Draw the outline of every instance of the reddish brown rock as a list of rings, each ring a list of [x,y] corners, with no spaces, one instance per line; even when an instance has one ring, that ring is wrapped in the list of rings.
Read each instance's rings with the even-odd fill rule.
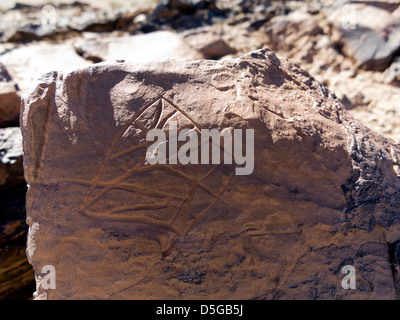
[[[36,272],[38,299],[350,299],[399,298],[400,180],[399,145],[368,130],[350,117],[335,96],[306,72],[290,61],[278,59],[272,51],[263,49],[234,60],[216,61],[173,61],[145,64],[103,63],[68,73],[51,72],[41,77],[25,96],[22,117],[25,176],[30,187],[27,196],[28,221],[30,228],[27,254]],[[171,164],[151,165],[146,162],[146,133],[153,128],[167,129],[176,120],[180,129],[254,129],[254,171],[249,175],[235,175],[235,165],[178,165]],[[347,265],[354,266],[356,273],[356,290],[342,289],[343,267]],[[45,289],[43,266],[54,266],[56,273],[56,289]]]
[[[16,84],[12,80],[9,74],[4,65],[0,63],[0,126],[12,124],[18,121],[20,109],[21,101],[20,97],[17,92]]]

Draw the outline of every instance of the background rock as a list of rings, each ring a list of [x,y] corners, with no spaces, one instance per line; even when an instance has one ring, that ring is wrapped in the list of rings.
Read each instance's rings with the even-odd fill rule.
[[[18,127],[10,128],[0,128],[0,189],[7,189],[14,186],[24,184],[24,177],[22,161],[23,150],[22,149],[22,138],[20,130]]]
[[[383,82],[389,84],[391,84],[399,86],[400,84],[400,57],[397,57],[392,63],[388,69],[387,69],[383,75]]]
[[[27,256],[36,270],[38,297],[52,299],[325,299],[397,299],[399,279],[394,256],[400,239],[399,148],[394,142],[372,132],[351,118],[333,94],[297,65],[284,59],[278,59],[271,50],[259,50],[236,60],[212,61],[173,61],[143,65],[115,64],[100,64],[70,73],[50,73],[39,79],[38,86],[25,95],[22,117],[26,179],[31,186],[28,192],[28,221],[31,227]],[[170,165],[150,166],[145,164],[146,143],[144,139],[148,130],[157,127],[167,130],[170,120],[177,120],[180,128],[240,128],[255,129],[255,170],[250,176],[234,176],[234,165]],[[41,285],[41,267],[51,264],[57,271],[57,289],[45,291]],[[349,263],[357,269],[357,290],[343,290],[341,268]]]
[[[352,1],[346,1],[349,3],[363,4],[377,7],[388,11],[391,12],[395,11],[400,5],[400,1],[396,0],[382,0],[378,1],[374,0],[356,0]]]
[[[183,33],[184,40],[195,50],[201,54],[203,58],[208,59],[213,59],[217,60],[227,55],[235,53],[236,51],[235,49],[230,47],[220,35],[214,31],[207,28],[198,28],[185,33]]]
[[[17,88],[15,83],[12,80],[4,65],[0,64],[0,126],[4,126],[11,125],[18,123],[21,101],[20,97],[17,92]]]
[[[0,133],[0,226],[0,299],[10,299],[31,298],[34,287],[34,273],[27,260],[25,251],[26,245],[27,226],[25,222],[26,217],[25,206],[25,195],[27,190],[23,172],[22,155],[22,142],[20,128],[1,128]]]
[[[9,189],[1,191],[0,196],[1,207],[0,208],[0,299],[15,300],[28,299],[32,299],[33,293],[35,289],[34,272],[31,265],[28,263],[26,255],[26,241],[28,228],[26,224],[25,199],[25,195],[27,190],[26,185],[22,185]]]
[[[124,60],[131,63],[137,63],[155,61],[163,61],[171,58],[192,59],[199,59],[203,57],[200,53],[189,47],[180,36],[168,31],[161,31],[148,34],[120,37],[112,37],[79,42],[75,44],[76,49],[86,59],[98,62],[108,60]]]
[[[333,24],[335,32],[333,35],[333,39],[345,54],[351,57],[355,60],[357,67],[369,70],[374,70],[381,71],[386,69],[397,52],[400,47],[400,21],[391,15],[388,11],[376,7],[353,4],[350,8],[346,9],[342,6],[329,16],[329,19]]]
[[[71,70],[81,66],[86,66],[91,63],[79,56],[71,45],[67,44],[53,44],[41,43],[39,44],[33,44],[14,49],[7,52],[0,56],[0,62],[5,65],[12,78],[18,85],[19,89],[23,92],[29,87],[32,79],[37,77],[43,73],[56,70]]]

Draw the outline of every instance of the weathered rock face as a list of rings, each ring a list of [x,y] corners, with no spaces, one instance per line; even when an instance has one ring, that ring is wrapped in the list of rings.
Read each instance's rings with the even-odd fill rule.
[[[289,61],[277,58],[273,52],[263,49],[234,60],[216,61],[173,61],[145,64],[98,64],[70,73],[46,73],[24,97],[22,116],[25,176],[30,187],[27,196],[28,221],[30,228],[27,254],[36,272],[38,299],[298,299],[399,298],[400,191],[399,146],[389,140],[375,134],[351,119],[335,96],[306,72]],[[254,171],[249,175],[235,175],[236,164],[159,164],[151,165],[146,162],[146,149],[152,143],[145,140],[148,131],[157,127],[167,133],[176,121],[179,130],[188,128],[195,132],[204,129],[254,129]],[[356,270],[356,290],[345,290],[341,288],[342,268],[351,264]],[[47,265],[55,266],[56,274],[56,289],[44,290],[42,268]]]

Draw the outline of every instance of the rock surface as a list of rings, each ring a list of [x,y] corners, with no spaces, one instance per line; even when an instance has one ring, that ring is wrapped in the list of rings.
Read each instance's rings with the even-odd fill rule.
[[[0,126],[11,125],[18,121],[20,111],[21,99],[17,92],[17,88],[15,82],[11,78],[6,68],[0,62]]]
[[[10,299],[27,298],[32,297],[32,291],[34,288],[34,273],[26,258],[26,239],[27,231],[25,207],[25,196],[27,189],[24,179],[22,153],[22,142],[20,128],[0,128],[0,135],[0,229],[0,299]]]
[[[351,7],[340,7],[329,16],[329,19],[335,28],[332,37],[333,41],[337,42],[345,54],[352,57],[355,61],[357,67],[369,70],[383,71],[388,67],[393,57],[397,54],[400,47],[400,19],[386,10],[371,6],[367,6],[360,4],[352,4]]]
[[[2,14],[2,18],[0,22],[0,40],[4,42],[22,43],[31,41],[44,40],[64,40],[86,31],[102,32],[118,30],[126,30],[130,28],[133,21],[140,14],[149,12],[149,8],[145,5],[140,9],[131,7],[131,5],[125,3],[118,7],[105,9],[89,6],[88,4],[77,1],[71,4],[61,4],[49,7],[49,9],[43,9],[45,5],[26,5],[20,4]],[[47,21],[43,18],[47,16]]]
[[[203,58],[217,60],[227,55],[235,53],[235,49],[231,48],[223,39],[220,35],[213,30],[208,28],[197,28],[199,29],[191,30],[183,34],[184,41],[192,48],[201,54]]]
[[[306,72],[290,61],[277,58],[272,51],[263,49],[233,60],[217,61],[174,61],[145,64],[103,63],[68,73],[51,72],[40,78],[24,97],[22,120],[25,176],[30,187],[27,196],[28,221],[30,228],[27,254],[36,272],[38,299],[394,299],[399,298],[400,224],[400,146],[370,131],[349,116],[335,96]],[[247,176],[234,175],[235,165],[146,165],[146,132],[153,127],[167,130],[173,120],[179,122],[179,129],[255,129],[254,172]],[[346,265],[354,265],[357,276],[357,290],[343,290],[341,268]],[[42,284],[42,267],[50,264],[56,269],[56,289],[45,290]]]
[[[18,85],[20,90],[23,92],[29,87],[32,79],[35,78],[48,71],[59,70],[68,71],[82,66],[86,66],[91,63],[79,56],[71,45],[67,44],[55,44],[41,43],[39,44],[33,44],[18,48],[13,49],[0,56],[0,63],[3,63],[6,67],[12,78]]]
[[[198,59],[203,57],[200,52],[193,50],[178,34],[167,31],[160,31],[147,34],[119,37],[108,37],[75,43],[76,50],[81,53],[84,58],[97,62],[101,61],[124,60],[132,63],[158,61],[164,61],[172,58],[179,59]]]
[[[25,204],[26,184],[22,184],[13,188],[1,191],[0,196],[0,203],[2,204],[0,208],[0,299],[30,299],[35,289],[34,272],[31,265],[28,263],[26,255],[26,246],[27,232]]]
[[[0,128],[0,190],[5,189],[19,185],[24,183],[23,163],[22,158],[23,154],[22,145],[22,138],[20,128],[16,127],[9,127],[7,128]]]
[[[397,85],[398,87],[400,84],[400,57],[397,57],[392,63],[388,69],[383,73],[383,82],[389,84]]]
[[[32,268],[28,262],[26,256],[26,240],[27,232],[25,204],[25,195],[27,190],[23,172],[22,145],[21,130],[17,127],[9,127],[7,128],[0,128],[0,234],[0,300],[7,299],[27,299],[32,296],[34,288],[34,273]]]

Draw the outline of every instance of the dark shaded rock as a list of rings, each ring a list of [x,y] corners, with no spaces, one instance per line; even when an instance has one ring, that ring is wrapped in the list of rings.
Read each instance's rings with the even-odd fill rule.
[[[201,26],[210,25],[220,19],[226,17],[226,12],[218,8],[214,0],[208,1],[199,1],[167,0],[168,1],[163,1],[158,5],[150,16],[148,22],[154,25],[168,25],[177,30],[182,30],[201,27]]]
[[[160,2],[160,6],[162,6],[166,8],[174,10],[175,9],[182,13],[187,14],[192,14],[196,12],[198,10],[214,8],[215,6],[216,1],[214,0],[163,0]]]
[[[33,269],[27,260],[26,251],[26,246],[28,226],[26,224],[25,201],[26,185],[22,185],[5,191],[0,192],[0,203],[2,204],[0,208],[0,299],[24,300],[31,299],[35,288],[35,282]]]
[[[20,185],[24,183],[24,177],[22,159],[23,152],[22,147],[22,139],[20,129],[17,127],[12,128],[0,128],[0,190],[7,189]]]

